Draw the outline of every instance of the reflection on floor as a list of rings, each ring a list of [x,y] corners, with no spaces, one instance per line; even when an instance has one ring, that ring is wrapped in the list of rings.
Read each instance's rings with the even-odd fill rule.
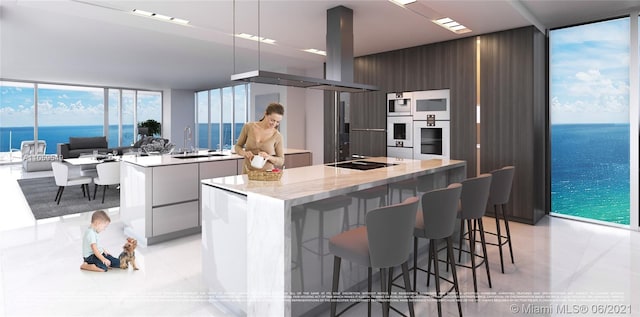
[[[209,303],[202,278],[200,234],[140,249],[135,252],[140,271],[111,270],[107,273],[93,273],[79,270],[81,258],[81,233],[89,223],[90,213],[35,222],[16,182],[15,178],[51,176],[49,171],[22,175],[19,165],[0,166],[0,191],[2,195],[2,211],[0,217],[0,316],[87,316],[93,314],[131,316],[228,316],[224,309]],[[515,265],[505,262],[505,274],[501,274],[497,247],[488,247],[493,289],[488,288],[484,270],[478,270],[478,286],[482,296],[478,302],[468,301],[463,304],[464,316],[558,315],[575,309],[588,308],[588,315],[599,315],[592,304],[621,304],[612,309],[625,309],[628,304],[634,313],[640,312],[640,305],[630,299],[640,297],[640,233],[546,216],[535,226],[512,223]],[[113,221],[100,239],[111,253],[119,254],[125,238],[117,208],[108,211]],[[437,315],[434,301],[416,302],[416,316]],[[461,292],[469,294],[473,291],[470,271],[459,269]],[[443,309],[444,316],[457,316],[456,302],[444,302]],[[366,314],[366,305],[362,304],[347,312],[346,316],[362,316]],[[381,316],[380,305],[374,304],[373,315]],[[407,312],[406,303],[397,303],[398,310]],[[491,219],[484,222],[488,230],[492,228]],[[424,289],[424,276],[417,282]],[[604,297],[605,302],[600,302],[594,296]],[[303,260],[311,261],[315,256]],[[331,266],[331,258],[326,265]]]

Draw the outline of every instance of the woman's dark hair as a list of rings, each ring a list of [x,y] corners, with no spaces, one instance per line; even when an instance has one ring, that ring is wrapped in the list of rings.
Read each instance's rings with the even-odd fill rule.
[[[267,107],[265,111],[266,115],[271,115],[269,114],[275,113],[280,115],[284,115],[284,108],[281,104],[277,103],[270,103]],[[263,121],[265,117],[264,114],[263,117],[258,121]]]

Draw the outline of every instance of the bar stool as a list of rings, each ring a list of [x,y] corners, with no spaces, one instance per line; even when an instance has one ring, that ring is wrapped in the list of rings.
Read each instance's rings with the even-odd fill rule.
[[[505,208],[509,200],[515,169],[513,166],[507,166],[497,170],[491,171],[492,178],[489,197],[489,204],[493,205],[494,209],[496,226],[496,233],[490,232],[485,233],[496,236],[498,240],[498,244],[489,242],[488,244],[498,246],[499,250],[501,267],[502,274],[504,272],[503,256],[502,247],[503,245],[508,243],[511,260],[512,264],[514,262],[508,218],[506,213]],[[506,236],[501,234],[501,229],[499,221],[500,216],[499,215],[498,209],[501,210],[506,232]]]
[[[368,294],[371,294],[371,286],[372,268],[380,268],[380,277],[381,291],[390,296],[391,287],[387,283],[388,277],[392,275],[392,267],[401,265],[403,273],[406,293],[411,293],[411,287],[407,264],[411,248],[411,241],[412,231],[415,225],[416,213],[419,201],[417,197],[410,197],[401,203],[372,210],[366,216],[366,226],[359,227],[339,234],[332,237],[329,242],[329,250],[334,256],[333,277],[330,316],[336,316],[337,302],[335,296],[338,292],[338,288],[341,262],[343,258],[361,265],[368,267]],[[387,317],[389,314],[390,304],[388,300],[382,300],[383,316]],[[407,297],[410,315],[414,316],[413,302]],[[343,309],[340,314],[357,304],[357,302]],[[369,297],[368,315],[371,315],[371,301]]]
[[[416,217],[416,223],[414,231],[414,241],[413,246],[414,250],[413,267],[413,278],[414,292],[417,292],[417,271],[427,272],[427,287],[432,274],[430,268],[432,260],[434,264],[436,292],[435,297],[437,301],[438,316],[442,316],[441,299],[455,289],[457,301],[459,316],[462,316],[462,312],[459,288],[451,238],[454,232],[459,201],[462,189],[461,183],[452,183],[447,188],[432,190],[422,195],[422,210],[418,210]],[[446,278],[441,276],[439,270],[439,263],[437,244],[440,239],[446,239],[447,259],[446,263],[451,264],[452,272],[452,281]],[[429,239],[429,245],[428,267],[427,271],[417,266],[417,254],[418,238]],[[440,281],[441,279],[451,284],[451,288],[442,294],[440,290]]]
[[[402,195],[405,190],[408,190],[412,192],[412,197],[417,196],[417,192],[418,180],[411,178],[413,179],[409,179],[402,181],[389,184],[389,203],[392,204],[394,203],[393,197],[394,195],[394,191],[397,190],[399,194],[399,201],[403,201],[402,199]]]
[[[348,208],[352,202],[352,198],[343,195],[341,196],[337,196],[309,203],[302,206],[304,210],[305,218],[303,218],[300,228],[303,228],[308,209],[318,211],[318,237],[316,237],[303,241],[303,248],[313,254],[317,255],[320,260],[320,267],[321,285],[324,285],[324,256],[331,254],[324,251],[324,241],[329,239],[324,236],[324,217],[325,213],[341,209],[343,210],[343,218],[342,231],[348,230],[349,226]],[[304,245],[304,244],[312,241],[317,239],[317,249],[314,250]]]
[[[360,214],[362,211],[364,221],[366,214],[368,210],[367,205],[368,200],[374,199],[378,199],[378,207],[381,207],[387,204],[386,203],[387,191],[386,186],[379,186],[355,192],[349,193],[348,196],[352,197],[357,199],[357,215],[356,226],[364,224],[360,222]],[[362,210],[362,204],[365,207]]]
[[[467,179],[462,181],[461,203],[458,215],[461,220],[460,229],[460,235],[458,261],[461,261],[462,243],[464,235],[464,225],[466,219],[467,227],[467,232],[469,243],[469,251],[463,251],[470,253],[471,266],[464,265],[459,263],[456,265],[472,269],[473,281],[476,300],[478,300],[476,271],[476,267],[482,265],[483,261],[486,268],[488,283],[490,288],[492,287],[491,283],[484,231],[482,219],[485,213],[488,199],[491,182],[492,174],[482,174],[477,177]],[[483,253],[481,262],[476,265],[475,260],[476,231],[479,231]]]

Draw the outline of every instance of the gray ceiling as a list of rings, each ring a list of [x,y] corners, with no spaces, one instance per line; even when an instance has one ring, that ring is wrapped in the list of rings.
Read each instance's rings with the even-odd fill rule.
[[[321,70],[325,57],[300,51],[306,48],[325,49],[326,10],[342,4],[354,11],[354,48],[356,56],[364,55],[449,40],[530,25],[547,29],[624,15],[640,8],[640,1],[597,0],[541,0],[445,1],[421,0],[404,8],[385,0],[300,1],[254,0],[229,0],[167,1],[80,0],[68,1],[0,0],[0,77],[7,79],[153,89],[170,88],[199,90],[227,85],[231,74],[257,69],[273,71],[302,73],[308,69]],[[135,8],[190,20],[188,27],[137,16],[130,12]],[[471,29],[471,33],[457,35],[429,21],[444,16],[453,18]],[[259,55],[257,42],[233,38],[234,33],[258,34],[277,41],[276,45],[261,44]]]

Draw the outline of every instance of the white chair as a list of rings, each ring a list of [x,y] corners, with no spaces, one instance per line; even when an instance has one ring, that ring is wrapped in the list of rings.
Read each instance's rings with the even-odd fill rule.
[[[102,203],[104,203],[104,199],[106,190],[109,185],[116,185],[120,183],[120,162],[109,162],[105,163],[101,163],[96,166],[97,173],[98,177],[93,178],[94,185],[95,183],[93,198],[95,201],[97,189],[99,185],[104,187],[103,188]]]
[[[55,180],[57,186],[59,186],[55,200],[59,206],[59,204],[65,187],[67,186],[82,185],[83,195],[87,197],[90,202],[90,196],[88,184],[90,184],[92,180],[90,177],[69,177],[69,167],[67,164],[59,162],[52,162],[51,164]]]

